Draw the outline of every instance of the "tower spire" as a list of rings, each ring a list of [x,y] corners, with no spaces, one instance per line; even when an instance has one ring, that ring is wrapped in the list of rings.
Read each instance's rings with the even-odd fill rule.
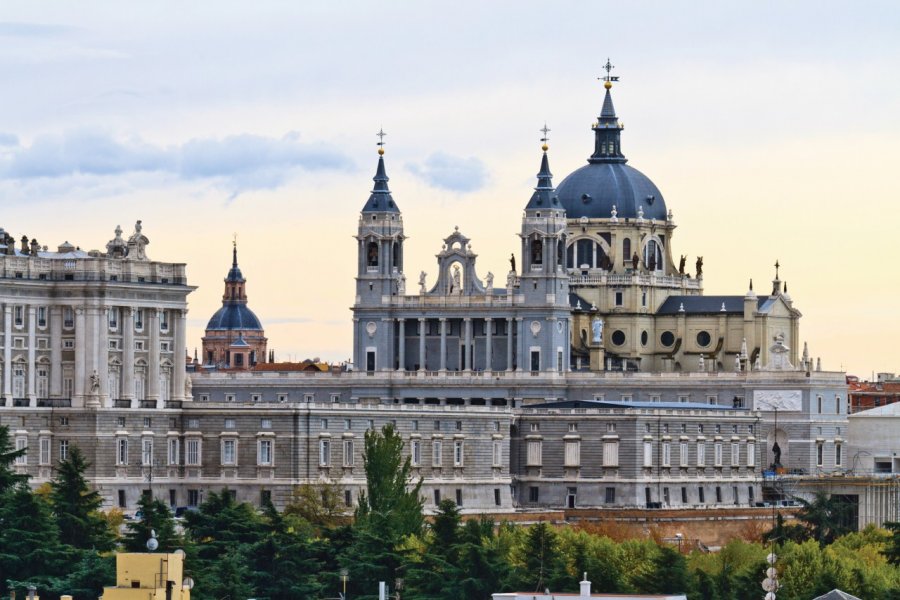
[[[593,155],[588,159],[590,163],[597,163],[610,162],[623,163],[627,161],[621,152],[620,141],[620,135],[623,128],[616,115],[611,95],[611,90],[613,83],[619,80],[619,76],[612,76],[611,72],[614,67],[608,58],[606,63],[602,68],[606,71],[606,75],[596,78],[602,82],[605,89],[605,95],[599,118],[593,127],[595,134],[595,149]]]
[[[380,128],[379,132],[375,135],[380,139],[377,144],[379,156],[375,175],[373,178],[374,184],[371,194],[362,211],[364,213],[371,213],[375,212],[384,213],[398,213],[400,212],[393,200],[388,184],[389,178],[386,173],[384,159],[385,147],[384,137],[388,135]]]
[[[537,175],[537,183],[535,191],[525,209],[550,208],[554,206],[559,206],[558,199],[552,194],[555,190],[552,181],[552,174],[549,167],[548,152],[549,148],[548,143],[550,130],[545,123],[543,127],[539,131],[543,134],[540,139],[541,143],[542,155],[540,169]]]

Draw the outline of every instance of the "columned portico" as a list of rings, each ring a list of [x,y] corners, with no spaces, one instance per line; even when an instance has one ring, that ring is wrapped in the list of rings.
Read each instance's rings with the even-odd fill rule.
[[[122,368],[122,382],[120,398],[128,400],[133,400],[135,390],[134,383],[135,357],[134,322],[134,308],[127,306],[122,308],[123,345],[122,354],[123,367]]]
[[[50,398],[62,398],[62,346],[61,336],[62,322],[62,307],[58,306],[53,306],[49,308],[50,342],[50,362],[51,366],[50,370],[49,393]]]
[[[27,393],[30,406],[36,406],[36,372],[37,368],[36,361],[36,341],[35,337],[36,315],[36,307],[30,304],[27,309],[28,323],[28,384]]]
[[[419,371],[424,371],[426,368],[426,318],[418,318],[419,328]]]
[[[488,372],[493,371],[492,358],[492,323],[493,319],[489,317],[485,317],[485,361],[484,370]]]
[[[147,400],[153,403],[158,403],[160,395],[160,317],[158,309],[149,309],[150,349],[148,359],[148,373],[147,390],[148,388]]]
[[[398,365],[397,370],[402,371],[406,371],[405,356],[405,319],[401,318],[397,319],[398,331]]]
[[[510,317],[507,320],[507,354],[506,371],[513,371],[513,342],[514,322],[514,318]]]
[[[439,317],[440,327],[440,356],[439,369],[442,373],[446,371],[447,345],[447,329],[446,331],[447,322],[447,318]]]

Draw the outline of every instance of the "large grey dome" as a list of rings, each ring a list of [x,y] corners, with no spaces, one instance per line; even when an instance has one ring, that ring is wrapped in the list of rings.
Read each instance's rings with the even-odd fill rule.
[[[586,218],[610,218],[613,205],[615,204],[618,218],[637,218],[639,205],[643,210],[643,218],[648,219],[666,220],[667,211],[663,197],[656,185],[640,171],[621,162],[597,162],[586,165],[567,176],[557,187],[557,195],[569,219]]]
[[[253,312],[246,304],[227,302],[212,317],[205,328],[208,330],[261,330],[263,329],[259,320]]]
[[[622,152],[621,143],[621,132],[623,128],[616,115],[611,96],[612,81],[608,78],[604,85],[606,92],[600,116],[592,128],[595,134],[594,151],[588,160],[589,164],[571,173],[557,187],[556,194],[569,219],[590,218],[610,219],[614,205],[619,219],[636,218],[641,207],[644,219],[666,220],[667,212],[663,196],[651,180],[638,170],[626,165],[627,160]]]

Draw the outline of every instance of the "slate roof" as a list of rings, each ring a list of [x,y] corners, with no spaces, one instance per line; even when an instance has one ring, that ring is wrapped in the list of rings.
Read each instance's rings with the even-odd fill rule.
[[[556,194],[569,219],[575,219],[583,217],[607,219],[611,217],[612,205],[616,206],[618,219],[637,218],[638,207],[642,206],[644,219],[666,220],[667,211],[664,199],[659,189],[646,175],[634,168],[625,164],[608,162],[588,164],[575,171],[562,180],[557,187]]]
[[[857,597],[837,589],[835,589],[827,593],[814,599],[815,600],[862,600]]]
[[[744,306],[744,296],[669,296],[657,310],[657,315],[677,315],[682,304],[686,314],[717,314],[722,313],[743,314]],[[775,302],[774,298],[764,296],[757,298],[757,309],[761,312],[767,312]],[[725,306],[725,311],[721,311],[723,302]]]
[[[379,156],[378,164],[375,176],[373,178],[375,184],[368,200],[361,211],[364,213],[370,213],[374,212],[381,213],[387,212],[396,213],[400,212],[393,199],[390,191],[388,185],[389,178],[386,173],[383,156]]]

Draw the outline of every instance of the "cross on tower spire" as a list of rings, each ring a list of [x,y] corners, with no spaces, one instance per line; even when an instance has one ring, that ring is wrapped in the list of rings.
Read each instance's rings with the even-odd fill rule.
[[[384,155],[384,144],[385,146],[384,138],[387,134],[383,130],[381,127],[376,136],[379,137],[379,141],[376,145],[379,147],[378,152],[380,155]]]
[[[606,64],[601,67],[602,69],[606,71],[606,75],[597,78],[597,79],[605,82],[604,85],[608,90],[611,86],[611,82],[619,81],[619,76],[611,76],[611,70],[615,68],[611,63],[610,59],[608,57]]]
[[[543,132],[543,136],[540,141],[542,142],[542,149],[545,153],[548,149],[548,145],[547,143],[549,140],[549,135],[548,135],[551,130],[552,129],[548,128],[546,122],[545,122],[543,127],[539,131]]]

